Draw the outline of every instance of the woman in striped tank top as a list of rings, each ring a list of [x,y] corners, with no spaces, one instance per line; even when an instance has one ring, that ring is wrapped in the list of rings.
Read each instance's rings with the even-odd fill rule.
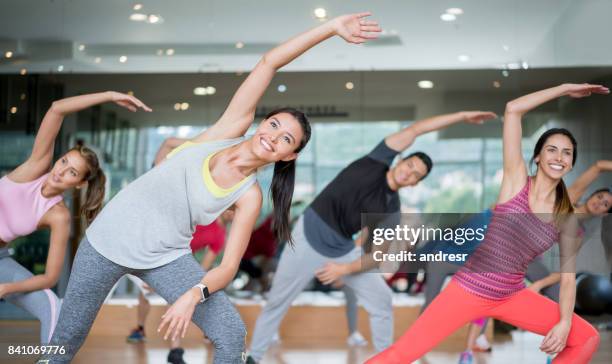
[[[367,363],[409,363],[417,360],[454,331],[474,319],[485,316],[493,317],[529,331],[545,336],[539,349],[551,355],[556,355],[553,364],[587,364],[599,345],[599,333],[588,323],[573,312],[575,300],[575,275],[572,271],[578,243],[575,219],[563,218],[572,215],[573,207],[562,178],[572,169],[577,157],[576,142],[570,132],[564,129],[551,129],[544,133],[536,143],[532,159],[538,168],[534,176],[529,176],[521,151],[522,118],[525,113],[546,102],[564,96],[578,98],[589,96],[593,93],[608,94],[610,90],[600,85],[578,84],[566,84],[523,96],[506,104],[503,131],[503,155],[504,175],[497,204],[483,242],[443,291],[399,340],[388,349],[370,359]],[[526,288],[523,282],[526,268],[530,262],[553,245],[559,240],[561,255],[561,291],[559,304]]]

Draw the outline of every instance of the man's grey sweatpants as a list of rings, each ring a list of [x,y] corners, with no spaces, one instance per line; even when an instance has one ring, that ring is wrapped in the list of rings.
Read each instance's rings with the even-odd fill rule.
[[[38,363],[69,363],[82,345],[88,334],[95,318],[110,289],[125,274],[129,273],[139,277],[148,284],[160,295],[170,303],[174,302],[183,294],[200,282],[205,273],[191,254],[185,255],[163,266],[151,269],[139,270],[127,268],[114,263],[97,252],[84,237],[79,247],[72,270],[58,323],[49,345],[65,346],[65,355],[45,355]],[[246,331],[245,326],[239,314],[223,292],[214,292],[205,303],[196,305],[192,320],[206,335],[213,343],[215,348],[214,357],[214,364],[234,364],[243,362]]]
[[[331,258],[321,255],[312,248],[305,237],[302,216],[296,224],[292,232],[292,237],[295,243],[295,248],[285,247],[279,262],[268,297],[267,302],[257,320],[249,353],[257,361],[261,361],[270,344],[283,318],[293,301],[315,276],[315,271],[331,261],[342,263],[347,263],[356,259],[362,254],[360,246],[346,255],[336,258]],[[359,302],[369,314],[373,342],[376,350],[381,351],[390,346],[393,340],[393,325],[392,292],[384,280],[381,274],[371,271],[343,277],[343,281],[355,294]]]

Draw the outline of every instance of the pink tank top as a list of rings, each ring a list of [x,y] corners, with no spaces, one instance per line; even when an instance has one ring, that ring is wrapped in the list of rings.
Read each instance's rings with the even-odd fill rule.
[[[41,193],[42,186],[49,174],[46,174],[33,181],[22,183],[17,183],[12,181],[6,176],[0,179],[0,239],[6,243],[10,242],[20,236],[24,236],[29,234],[36,230],[39,222],[43,215],[52,207],[61,201],[64,198],[60,195],[49,198],[45,198]]]
[[[554,224],[542,221],[540,217],[532,213],[529,204],[529,194],[531,178],[529,176],[526,184],[519,193],[510,200],[495,207],[484,240],[460,270],[454,276],[455,281],[468,291],[481,297],[494,300],[501,300],[525,288],[524,281],[525,273],[530,262],[549,249],[558,239],[559,233]]]

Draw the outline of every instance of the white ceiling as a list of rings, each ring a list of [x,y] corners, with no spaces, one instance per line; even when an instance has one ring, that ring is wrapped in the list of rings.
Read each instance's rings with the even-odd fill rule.
[[[608,14],[612,13],[612,1],[604,0],[379,0],[375,1],[355,0],[259,0],[140,0],[0,0],[0,52],[13,51],[13,59],[0,59],[0,73],[15,73],[24,67],[30,72],[59,73],[58,66],[63,65],[62,73],[159,73],[230,72],[250,69],[265,49],[317,24],[312,12],[315,7],[325,7],[330,17],[349,12],[370,10],[386,31],[385,40],[365,46],[353,46],[334,39],[314,49],[286,68],[295,71],[365,70],[482,69],[498,68],[505,64],[525,61],[533,68],[612,65],[612,51],[608,37]],[[160,14],[164,20],[161,24],[138,23],[129,20],[133,5],[138,2],[143,4],[142,14]],[[439,16],[449,7],[461,7],[465,12],[454,22],[442,22]],[[174,56],[157,56],[156,50],[170,48],[175,50]],[[460,62],[457,57],[463,54],[470,55],[470,62]],[[246,46],[240,50],[234,47],[235,42],[243,42]],[[128,60],[125,64],[118,61],[120,55],[127,55]],[[84,52],[77,49],[80,44],[86,45]],[[102,58],[100,63],[94,63],[96,57]]]

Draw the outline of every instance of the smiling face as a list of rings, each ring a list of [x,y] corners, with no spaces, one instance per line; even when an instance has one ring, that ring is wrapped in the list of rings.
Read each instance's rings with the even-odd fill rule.
[[[399,188],[416,185],[421,179],[427,175],[428,169],[422,159],[416,156],[412,156],[399,162],[396,166],[391,169],[391,174],[395,182]]]
[[[51,170],[47,179],[47,184],[53,188],[63,191],[76,187],[79,187],[86,183],[85,180],[89,172],[89,168],[86,160],[77,150],[71,150],[56,161]]]
[[[252,143],[253,153],[263,160],[268,162],[287,161],[295,159],[297,156],[296,150],[301,146],[304,135],[304,131],[298,120],[292,115],[288,113],[282,112],[273,115],[262,121],[252,139]]]
[[[544,142],[542,148],[534,159],[534,161],[538,166],[538,172],[543,173],[550,178],[556,180],[560,179],[572,169],[574,160],[574,146],[571,140],[568,136],[561,134],[554,134],[549,136]]]
[[[585,203],[588,214],[599,216],[607,214],[612,206],[612,193],[608,191],[604,190],[603,191],[599,191],[592,194]]]

